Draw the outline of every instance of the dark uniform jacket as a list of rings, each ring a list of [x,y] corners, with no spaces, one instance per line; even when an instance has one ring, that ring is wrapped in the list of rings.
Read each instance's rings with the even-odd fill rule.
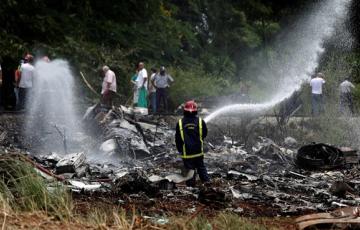
[[[176,130],[175,140],[177,149],[182,156],[182,158],[191,158],[201,156],[203,155],[203,140],[207,135],[207,128],[206,124],[202,119],[202,133],[200,130],[199,120],[201,119],[196,116],[185,116],[180,120],[182,121],[183,137],[182,137],[180,127],[180,121],[177,123]],[[183,153],[185,149],[185,154]]]

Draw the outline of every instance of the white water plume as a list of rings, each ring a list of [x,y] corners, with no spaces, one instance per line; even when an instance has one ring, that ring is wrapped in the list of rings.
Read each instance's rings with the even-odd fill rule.
[[[76,113],[75,108],[75,104],[76,98],[74,92],[74,79],[67,61],[61,60],[56,60],[49,62],[38,60],[35,65],[34,83],[28,103],[28,111],[26,123],[26,135],[30,137],[41,139],[41,143],[45,145],[37,147],[49,147],[54,151],[60,151],[64,150],[64,138],[70,139],[76,132],[80,131],[79,118]]]
[[[265,102],[256,104],[234,104],[223,107],[215,111],[206,117],[204,121],[209,122],[220,114],[229,113],[247,113],[264,111],[276,105],[280,102],[289,97],[296,91],[299,90],[302,84],[310,79],[309,74],[314,72],[318,65],[319,56],[324,52],[323,44],[324,40],[332,36],[335,31],[335,27],[340,23],[344,22],[347,11],[351,0],[327,0],[325,1],[320,1],[309,14],[305,16],[294,25],[294,26],[281,41],[276,44],[277,50],[280,55],[274,62],[272,66],[272,71],[269,71],[267,78],[270,81],[275,80],[277,84],[273,94]]]

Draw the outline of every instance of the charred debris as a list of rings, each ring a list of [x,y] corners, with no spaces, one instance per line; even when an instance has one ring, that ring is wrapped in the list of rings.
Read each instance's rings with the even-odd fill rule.
[[[212,179],[211,183],[202,185],[199,180],[196,188],[186,187],[185,182],[193,176],[194,171],[187,171],[182,168],[182,161],[178,158],[174,142],[174,127],[177,117],[157,117],[149,115],[143,115],[123,106],[109,109],[96,105],[89,108],[83,118],[88,133],[92,134],[92,141],[83,144],[89,150],[73,152],[68,148],[68,154],[49,151],[41,154],[28,153],[10,146],[4,148],[5,152],[16,155],[20,151],[44,178],[49,181],[49,188],[60,181],[74,193],[89,195],[99,194],[105,196],[116,197],[116,202],[125,205],[130,200],[123,197],[129,197],[138,201],[151,202],[165,202],[180,203],[186,200],[188,204],[194,203],[201,204],[250,216],[242,204],[247,203],[271,208],[273,215],[297,215],[303,213],[333,210],[340,207],[355,206],[360,204],[359,156],[356,150],[319,143],[300,146],[294,138],[289,137],[285,139],[281,146],[270,139],[259,136],[256,143],[250,150],[239,144],[226,138],[216,144],[208,143],[205,161]],[[0,137],[2,142],[6,141],[7,133],[2,133]],[[189,206],[188,211],[195,210]]]

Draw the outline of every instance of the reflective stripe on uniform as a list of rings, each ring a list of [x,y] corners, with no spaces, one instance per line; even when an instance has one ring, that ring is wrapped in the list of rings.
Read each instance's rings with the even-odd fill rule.
[[[181,138],[183,142],[183,152],[182,157],[185,158],[186,158],[186,150],[185,145],[184,132],[182,123],[182,119],[180,119],[179,122],[179,126]]]
[[[199,134],[201,145],[201,151],[202,155],[204,153],[203,148],[203,133],[202,124],[202,120],[203,119],[199,118]]]
[[[181,155],[181,158],[186,159],[193,158],[197,157],[204,156],[204,153],[198,153],[200,154],[188,155]]]
[[[199,118],[199,136],[201,144],[201,153],[197,154],[187,155],[186,152],[185,142],[183,126],[182,121],[182,119],[179,120],[179,125],[180,135],[183,142],[183,154],[181,156],[182,158],[187,159],[192,158],[199,157],[204,155],[203,148],[203,135],[202,124],[202,120],[203,119]]]

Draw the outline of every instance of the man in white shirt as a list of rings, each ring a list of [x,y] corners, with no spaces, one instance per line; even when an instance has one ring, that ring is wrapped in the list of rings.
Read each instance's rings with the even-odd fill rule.
[[[29,54],[27,54],[24,59],[25,59],[24,64],[21,65],[20,70],[20,78],[18,79],[19,95],[19,104],[18,102],[19,109],[25,109],[26,104],[29,97],[30,92],[33,86],[34,76],[34,67],[32,64],[33,60],[33,56]]]
[[[113,99],[117,90],[116,76],[114,72],[107,66],[106,65],[102,67],[102,69],[104,76],[102,85],[102,89],[101,93],[102,97],[101,103],[107,106],[110,106],[111,108],[113,101]]]
[[[147,88],[147,81],[148,75],[146,69],[144,67],[144,63],[142,62],[141,61],[138,65],[138,70],[137,85],[138,89],[143,88],[141,87],[145,87],[146,90]]]
[[[148,83],[147,85],[148,77],[147,71],[144,67],[144,63],[143,62],[139,62],[138,67],[138,73],[136,83],[137,83],[138,95],[137,107],[147,108],[147,89]]]
[[[353,106],[352,94],[351,93],[352,91],[355,87],[349,80],[348,76],[340,85],[339,87],[340,95],[340,112],[344,114],[348,112],[350,112],[350,114],[352,114],[354,113]]]
[[[310,82],[310,85],[312,89],[312,115],[315,116],[319,115],[323,110],[323,103],[322,88],[325,83],[324,77],[325,77],[323,73],[319,73],[315,76],[317,77],[312,78]]]
[[[168,75],[164,66],[161,66],[160,70],[160,74],[157,74],[154,79],[155,80],[152,80],[156,88],[157,106],[158,109],[160,109],[160,105],[163,104],[165,113],[166,112],[168,112],[168,89],[170,86],[170,82],[172,82],[174,81],[172,77],[169,74]]]

